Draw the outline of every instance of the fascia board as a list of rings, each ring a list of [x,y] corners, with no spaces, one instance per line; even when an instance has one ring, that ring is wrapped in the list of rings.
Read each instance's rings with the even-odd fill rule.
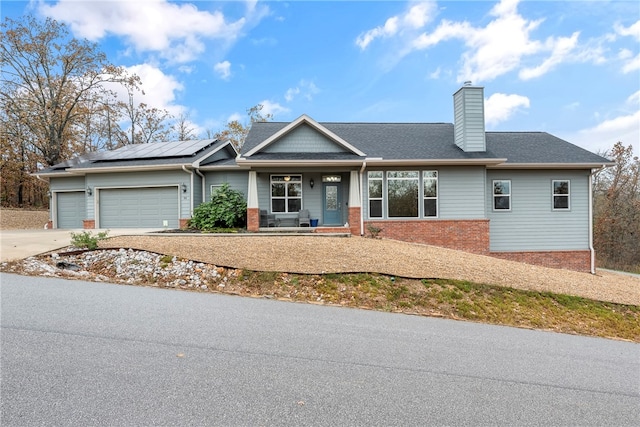
[[[589,169],[606,167],[610,167],[616,164],[612,162],[606,162],[602,163],[506,163],[490,166],[487,168],[496,169]]]
[[[193,163],[180,163],[182,164],[155,165],[122,166],[102,167],[82,168],[78,169],[70,168],[67,171],[75,175],[85,175],[89,173],[99,173],[122,172],[156,171],[161,171],[178,169],[182,169],[182,167],[193,167]]]
[[[243,158],[240,158],[236,160],[239,166],[274,167],[300,167],[323,166],[358,166],[362,165],[363,160],[287,160],[255,160]]]
[[[237,157],[239,153],[238,152],[233,145],[230,140],[227,140],[227,142],[222,144],[214,150],[201,156],[197,160],[193,162],[193,167],[196,168],[200,168],[200,163],[219,151],[228,146],[232,146],[231,147],[236,156]]]
[[[366,160],[367,166],[412,166],[435,165],[482,165],[488,167],[498,165],[507,161],[506,157],[498,159],[494,158],[488,159],[419,159],[397,160],[374,159],[368,158]]]
[[[362,156],[367,155],[328,129],[305,114],[303,114],[295,120],[243,155],[248,157],[260,151],[271,144],[303,123],[306,123],[328,138],[341,145],[355,154]]]

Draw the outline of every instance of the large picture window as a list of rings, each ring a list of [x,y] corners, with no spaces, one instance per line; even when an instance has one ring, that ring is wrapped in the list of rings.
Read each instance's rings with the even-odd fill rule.
[[[493,209],[496,210],[507,211],[511,210],[511,180],[493,180]]]
[[[390,218],[399,217],[418,217],[419,176],[419,172],[415,171],[387,171],[387,178],[388,215]]]
[[[570,210],[570,180],[552,180],[553,202],[553,210]]]
[[[423,198],[424,210],[423,215],[426,217],[437,217],[438,213],[437,209],[438,203],[437,204],[438,190],[438,171],[423,171]]]
[[[272,212],[297,212],[301,210],[302,206],[302,175],[271,175],[271,208]]]
[[[369,218],[382,218],[383,214],[382,204],[383,206],[383,172],[379,171],[368,172],[368,189],[369,211]]]

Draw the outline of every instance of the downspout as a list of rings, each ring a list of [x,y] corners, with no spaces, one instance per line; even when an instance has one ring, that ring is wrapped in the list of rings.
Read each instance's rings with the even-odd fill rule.
[[[184,171],[190,175],[190,192],[192,192],[194,180],[194,175],[193,171],[187,169],[185,165],[182,165],[183,172]],[[190,194],[190,211],[189,215],[191,216],[193,215],[194,205],[193,196],[194,195]]]
[[[360,236],[364,236],[364,208],[363,204],[364,200],[363,177],[363,173],[366,167],[366,160],[364,160],[362,164],[362,166],[359,172],[360,186],[360,227],[361,233],[360,231]]]
[[[592,169],[589,178],[589,199],[588,203],[589,219],[589,240],[590,262],[590,269],[591,274],[596,274],[595,260],[595,250],[593,244],[593,176],[598,172],[602,170],[607,166],[604,165],[597,169]]]

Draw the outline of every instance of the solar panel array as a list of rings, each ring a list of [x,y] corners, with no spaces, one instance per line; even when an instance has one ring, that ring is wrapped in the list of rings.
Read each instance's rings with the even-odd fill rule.
[[[145,159],[156,158],[181,157],[192,155],[211,144],[216,140],[214,139],[206,139],[204,140],[197,140],[173,142],[166,142],[128,145],[112,151],[101,153],[100,161]]]

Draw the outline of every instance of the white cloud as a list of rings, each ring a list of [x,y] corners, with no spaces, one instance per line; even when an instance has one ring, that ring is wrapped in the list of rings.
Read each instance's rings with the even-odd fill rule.
[[[533,68],[525,68],[520,71],[519,77],[524,80],[539,77],[547,73],[559,64],[565,61],[567,57],[575,48],[578,42],[579,32],[574,32],[571,37],[561,37],[554,40],[550,39],[546,42],[551,51],[551,56],[538,66]]]
[[[228,61],[224,61],[214,65],[214,70],[223,80],[227,80],[230,78],[231,74],[231,63]]]
[[[390,17],[385,21],[384,25],[376,27],[360,34],[356,39],[356,43],[362,50],[366,49],[371,42],[378,38],[387,38],[403,32],[405,30],[413,30],[422,28],[433,19],[433,15],[437,7],[433,1],[412,4],[409,8],[403,15]]]
[[[140,89],[143,91],[134,93],[134,104],[144,103],[151,107],[162,109],[166,109],[172,115],[177,116],[186,111],[186,107],[174,103],[176,98],[176,92],[183,90],[183,85],[177,80],[173,76],[164,74],[160,69],[148,64],[142,64],[129,67],[125,67],[128,72],[139,76],[142,82]],[[124,88],[115,89],[121,100],[128,101],[128,94]]]
[[[259,103],[263,106],[261,113],[263,115],[267,115],[272,114],[274,117],[281,113],[286,113],[290,111],[289,109],[275,102],[273,102],[268,100],[264,100]]]
[[[607,118],[591,128],[580,130],[574,135],[572,140],[577,144],[592,151],[603,151],[608,150],[618,141],[622,142],[625,146],[632,145],[634,149],[635,155],[640,155],[640,90],[629,96],[626,100],[621,112],[618,116]]]
[[[285,94],[284,97],[287,102],[292,102],[299,94],[310,102],[312,100],[314,95],[319,94],[320,90],[312,81],[308,81],[303,79],[299,82],[297,86],[288,89]]]
[[[629,26],[630,27],[625,27],[620,24],[615,24],[614,29],[618,35],[625,36],[629,36],[634,38],[638,41],[640,41],[640,20],[635,23]]]
[[[635,71],[640,70],[640,53],[633,58],[626,62],[623,66],[622,71],[626,74]]]
[[[205,47],[203,40],[208,39],[234,40],[246,24],[246,17],[241,18],[230,23],[220,11],[211,12],[198,10],[194,4],[177,4],[162,0],[140,2],[118,1],[84,1],[60,0],[56,4],[40,3],[39,10],[44,15],[69,24],[73,32],[77,36],[96,41],[108,35],[114,35],[126,38],[133,46],[135,50],[142,52],[158,52],[163,58],[179,63],[191,61],[204,51]]]
[[[487,125],[494,125],[507,120],[517,112],[530,106],[530,101],[527,97],[515,94],[511,94],[495,93],[485,100],[485,121]]]

